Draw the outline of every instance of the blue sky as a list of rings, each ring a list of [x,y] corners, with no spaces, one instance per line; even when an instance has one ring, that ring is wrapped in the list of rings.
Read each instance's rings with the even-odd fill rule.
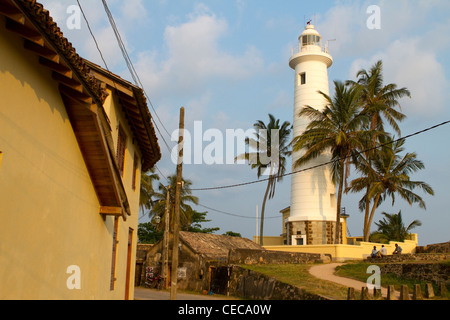
[[[296,46],[306,20],[311,19],[325,40],[337,39],[328,43],[334,63],[329,72],[329,81],[354,79],[358,69],[368,68],[379,59],[383,59],[385,83],[394,83],[411,91],[412,99],[402,100],[403,112],[409,117],[400,125],[404,136],[450,119],[449,97],[450,71],[450,3],[446,1],[328,1],[207,0],[203,1],[179,0],[109,0],[108,5],[114,17],[131,59],[158,116],[170,134],[178,127],[179,107],[186,107],[186,128],[192,131],[194,121],[202,121],[203,131],[217,129],[225,135],[227,129],[250,129],[256,120],[268,121],[268,112],[285,121],[293,121],[294,75],[288,64],[292,48]],[[450,211],[449,207],[450,155],[449,146],[450,124],[407,140],[406,147],[408,152],[416,152],[427,168],[414,175],[412,179],[425,181],[434,187],[435,197],[425,196],[427,211],[397,200],[393,207],[390,201],[379,209],[374,221],[381,220],[381,211],[397,213],[400,209],[407,224],[417,218],[424,224],[415,230],[419,235],[419,245],[449,241]],[[219,233],[235,231],[250,239],[256,232],[256,206],[261,207],[266,184],[259,183],[248,186],[223,190],[194,192],[203,205],[247,218],[234,217],[208,209],[208,218],[213,220],[208,226],[220,227]],[[80,1],[110,70],[128,80],[132,81],[100,0]],[[193,181],[193,188],[220,186],[256,180],[256,172],[246,165],[229,164],[217,165],[184,165],[184,177]],[[71,15],[66,12],[69,6],[76,4],[74,0],[41,0],[80,55],[104,67],[83,18],[79,29],[69,29],[66,22]],[[266,208],[266,217],[278,217],[280,210],[290,205],[290,178],[286,177],[278,186],[275,198],[269,201]],[[358,209],[359,193],[344,196],[344,205],[349,215],[349,233],[353,236],[362,235],[363,216]],[[160,137],[163,158],[157,166],[167,176],[176,172],[168,150]],[[380,8],[380,29],[369,29],[366,24],[371,15],[366,9],[372,4]],[[265,235],[279,235],[281,231],[281,217],[265,221]],[[176,145],[156,118],[156,124],[172,148]],[[205,141],[203,147],[211,143]]]

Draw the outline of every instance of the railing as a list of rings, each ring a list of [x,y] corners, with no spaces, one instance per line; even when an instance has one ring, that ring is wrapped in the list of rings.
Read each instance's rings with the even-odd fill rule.
[[[292,48],[292,56],[295,54],[306,52],[316,52],[329,53],[329,49],[328,46],[322,47],[320,47],[316,45],[310,45],[304,46],[300,45],[297,47]]]

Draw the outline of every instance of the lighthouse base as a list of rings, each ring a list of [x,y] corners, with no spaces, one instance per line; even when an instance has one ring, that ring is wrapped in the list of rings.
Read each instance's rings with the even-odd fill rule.
[[[286,245],[311,245],[334,244],[336,225],[336,221],[320,221],[309,220],[305,221],[288,221],[286,227]],[[345,223],[340,223],[340,243],[343,244],[343,236],[346,231]]]

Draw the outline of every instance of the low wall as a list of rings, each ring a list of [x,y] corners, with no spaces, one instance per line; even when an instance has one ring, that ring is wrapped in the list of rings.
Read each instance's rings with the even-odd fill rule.
[[[450,285],[450,281],[449,277],[450,273],[450,265],[446,264],[436,263],[386,263],[381,269],[381,274],[393,273],[400,277],[402,277],[434,283],[435,284],[444,283],[448,286]]]
[[[450,260],[450,254],[439,254],[441,253],[432,254],[416,253],[414,254],[389,255],[379,258],[372,258],[368,257],[367,259],[369,262],[380,263],[392,263],[415,260],[416,261],[437,261]]]
[[[301,288],[281,282],[273,278],[261,274],[254,271],[242,268],[238,266],[233,266],[232,269],[229,285],[229,292],[231,296],[255,300],[329,300],[328,298],[320,295],[308,293]]]
[[[329,255],[333,261],[340,262],[347,260],[359,260],[366,259],[370,254],[375,245],[379,250],[381,248],[381,244],[368,242],[360,242],[355,245],[334,244],[326,245],[287,246],[264,246],[265,249],[273,251],[296,252]],[[417,240],[406,240],[403,242],[391,242],[388,244],[384,244],[389,255],[395,250],[395,243],[402,247],[404,254],[415,253],[417,245]]]
[[[228,264],[243,264],[247,265],[258,264],[302,264],[320,262],[330,262],[331,259],[327,256],[319,254],[310,253],[292,252],[262,250],[239,249],[231,249],[229,252]]]

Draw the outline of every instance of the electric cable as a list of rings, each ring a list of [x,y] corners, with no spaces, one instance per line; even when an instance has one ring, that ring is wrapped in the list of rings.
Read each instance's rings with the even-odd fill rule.
[[[217,212],[223,214],[230,216],[247,219],[254,220],[255,218],[256,217],[251,217],[227,212],[209,207],[201,204],[197,204],[197,206],[203,207],[203,208]],[[264,217],[264,220],[274,219],[278,219],[282,217],[281,214],[280,216],[268,217]],[[258,217],[258,220],[261,220],[261,217]]]
[[[450,119],[441,123],[425,129],[414,133],[383,144],[379,144],[379,145],[365,150],[357,153],[358,154],[362,154],[372,150],[374,150],[393,143],[408,139],[415,136],[419,135],[450,123]],[[191,191],[209,191],[216,190],[227,189],[245,186],[264,182],[269,181],[271,177],[263,179],[257,180],[224,186],[203,188],[191,189]],[[347,159],[352,156],[348,156],[341,160],[341,158],[306,168],[285,174],[279,176],[281,177],[285,177],[315,169],[321,167],[329,165],[339,161]]]
[[[125,61],[128,69],[136,85],[140,87],[143,91],[155,115],[159,121],[161,125],[169,137],[171,136],[169,132],[165,126],[157,113],[153,104],[150,98],[146,92],[142,83],[136,71],[123,42],[119,31],[116,24],[113,16],[107,4],[106,0],[102,0],[104,8],[109,20],[119,46]],[[164,138],[156,123],[153,121],[160,135],[169,151],[170,152],[172,151],[167,142]]]

